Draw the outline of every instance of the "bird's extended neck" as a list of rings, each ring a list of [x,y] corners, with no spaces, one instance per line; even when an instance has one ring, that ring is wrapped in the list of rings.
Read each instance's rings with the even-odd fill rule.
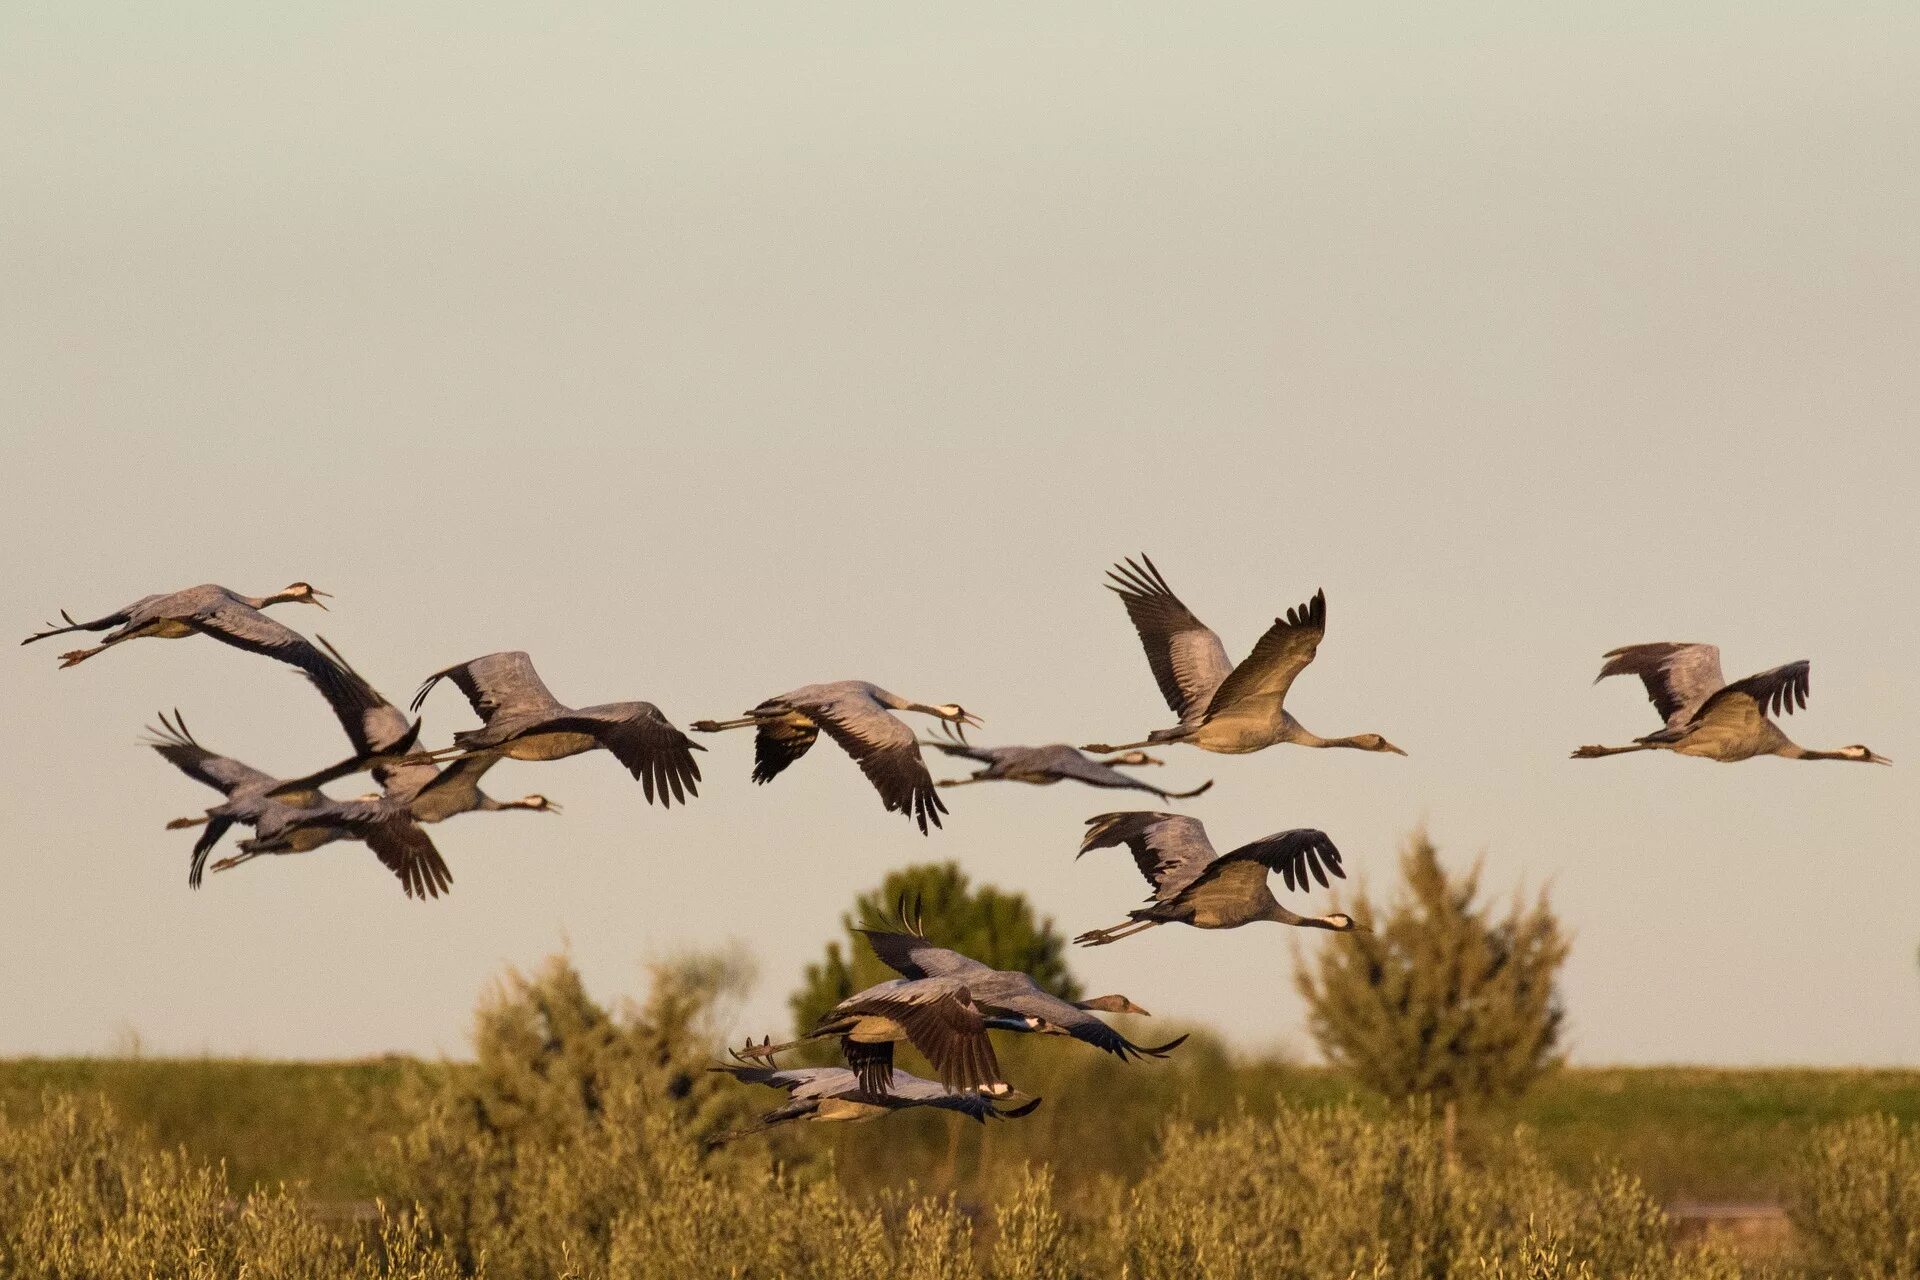
[[[1828,751],[1806,748],[1787,740],[1775,750],[1774,754],[1783,758],[1799,760],[1856,760],[1859,758],[1843,750]]]
[[[1318,928],[1339,932],[1340,926],[1329,917],[1315,916],[1304,916],[1291,911],[1276,900],[1260,918],[1269,921],[1301,927]]]

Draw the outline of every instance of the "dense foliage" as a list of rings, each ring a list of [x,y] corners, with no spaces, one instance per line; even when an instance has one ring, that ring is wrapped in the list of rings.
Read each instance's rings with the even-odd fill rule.
[[[1735,1277],[1909,1277],[1920,1271],[1920,1135],[1889,1119],[1847,1122],[1821,1131],[1794,1165],[1792,1211],[1805,1254],[1766,1263],[1738,1259],[1709,1244],[1676,1242],[1668,1219],[1635,1179],[1607,1170],[1571,1182],[1548,1169],[1525,1133],[1485,1133],[1461,1159],[1447,1159],[1429,1108],[1280,1103],[1267,1113],[1165,1123],[1133,1177],[1096,1179],[1065,1197],[1053,1167],[1001,1150],[990,1194],[971,1203],[870,1168],[884,1187],[861,1194],[826,1162],[796,1168],[777,1153],[823,1145],[821,1129],[711,1148],[701,1140],[769,1100],[701,1069],[713,1048],[715,1004],[736,981],[732,965],[697,960],[663,967],[645,1005],[609,1011],[593,1001],[564,962],[507,981],[481,1011],[476,1068],[423,1072],[404,1102],[408,1128],[387,1155],[388,1197],[357,1215],[284,1190],[235,1194],[221,1169],[153,1146],[97,1104],[49,1094],[26,1116],[0,1115],[0,1279],[131,1280],[149,1277],[408,1280],[878,1275],[968,1280],[1085,1276],[1546,1280],[1731,1280]],[[1018,1134],[1025,1122],[979,1128],[947,1116],[899,1116],[863,1127],[862,1137],[909,1139],[918,1120],[973,1142]],[[1077,1123],[1099,1126],[1097,1105]]]
[[[1529,906],[1517,899],[1497,918],[1479,899],[1480,866],[1454,877],[1443,867],[1433,844],[1422,834],[1411,839],[1401,859],[1403,891],[1383,910],[1361,893],[1350,910],[1362,929],[1319,951],[1316,964],[1299,966],[1297,984],[1309,1007],[1309,1027],[1328,1062],[1390,1099],[1425,1097],[1449,1102],[1516,1098],[1560,1059],[1557,1050],[1564,1016],[1556,979],[1570,946],[1543,894]]]

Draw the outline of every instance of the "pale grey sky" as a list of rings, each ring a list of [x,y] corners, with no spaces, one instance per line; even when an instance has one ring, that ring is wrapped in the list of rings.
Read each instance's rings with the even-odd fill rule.
[[[1107,562],[1144,548],[1238,657],[1275,613],[1325,587],[1331,630],[1293,705],[1321,733],[1383,731],[1411,758],[1281,749],[1239,759],[1176,751],[1171,780],[1219,779],[1195,811],[1224,845],[1297,824],[1325,827],[1377,888],[1421,821],[1458,863],[1484,850],[1491,885],[1546,883],[1577,937],[1566,985],[1579,1061],[1920,1064],[1915,395],[1920,15],[1911,5],[1034,6],[687,6],[91,5],[63,1],[0,11],[0,420],[8,624],[22,636],[61,606],[92,616],[146,593],[211,580],[262,593],[301,577],[337,594],[336,612],[281,615],[327,635],[392,698],[451,661],[524,646],[562,699],[650,698],[682,724],[812,680],[858,677],[983,714],[990,743],[1130,736],[1167,720],[1121,608],[1099,584]],[[712,739],[700,801],[662,813],[607,756],[496,771],[494,792],[545,791],[568,813],[466,818],[435,830],[459,883],[439,904],[409,903],[365,851],[342,845],[184,886],[189,835],[160,828],[209,796],[134,743],[156,708],[178,705],[206,744],[287,773],[339,756],[338,728],[298,677],[210,642],[139,643],[66,673],[43,644],[0,662],[8,869],[0,909],[0,1054],[99,1052],[130,1026],[156,1051],[317,1055],[462,1050],[474,995],[492,975],[567,943],[600,991],[638,991],[646,957],[741,938],[763,966],[740,1032],[785,1026],[784,997],[854,894],[903,861],[955,857],[980,879],[1023,890],[1070,932],[1116,920],[1141,892],[1124,857],[1072,861],[1082,819],[1127,801],[1084,790],[983,787],[954,793],[948,829],[923,841],[830,749],[756,789],[744,736]],[[1655,724],[1635,684],[1588,685],[1604,649],[1661,637],[1719,642],[1731,676],[1810,657],[1813,701],[1786,726],[1808,745],[1870,744],[1898,766],[1565,757]],[[1074,959],[1090,987],[1233,1028],[1241,1043],[1304,1046],[1286,931],[1255,926],[1227,936],[1168,929]],[[430,739],[471,722],[447,694],[429,706]]]

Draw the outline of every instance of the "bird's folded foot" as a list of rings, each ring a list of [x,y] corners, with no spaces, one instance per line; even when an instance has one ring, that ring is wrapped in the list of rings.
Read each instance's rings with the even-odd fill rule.
[[[1612,754],[1612,750],[1604,746],[1594,745],[1586,745],[1578,748],[1572,752],[1570,758],[1575,759],[1585,759],[1600,758]]]
[[[101,647],[69,651],[61,654],[59,664],[62,669],[79,663],[102,651]]]
[[[202,825],[208,821],[206,816],[194,818],[177,818],[165,824],[165,830],[176,830],[185,829]]]

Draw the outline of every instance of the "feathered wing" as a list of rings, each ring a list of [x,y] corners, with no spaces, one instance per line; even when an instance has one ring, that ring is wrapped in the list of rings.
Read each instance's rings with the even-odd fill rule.
[[[1128,775],[1113,767],[1092,759],[1070,746],[1049,758],[1047,768],[1059,778],[1105,789],[1135,789],[1162,796],[1167,794],[1160,789]]]
[[[233,759],[204,748],[190,734],[176,712],[174,721],[169,723],[164,712],[160,714],[161,728],[147,727],[154,740],[146,744],[186,775],[229,796],[244,787],[264,788],[275,782],[271,775]]]
[[[916,822],[924,835],[930,825],[939,827],[946,808],[940,799],[913,733],[906,724],[869,698],[836,697],[794,704],[815,721],[853,758],[880,795],[887,810],[901,812]]]
[[[864,1015],[886,1017],[899,1025],[915,1048],[926,1057],[943,1083],[954,1089],[975,1089],[1000,1083],[998,1064],[986,1031],[984,1015],[963,983],[945,979],[902,980],[881,984],[846,999],[827,1015],[828,1022]],[[853,1059],[853,1042],[847,1041],[849,1065],[860,1071]],[[885,1090],[885,1081],[876,1081],[877,1092]],[[871,1046],[861,1045],[859,1051],[864,1054]],[[889,1048],[888,1071],[891,1075],[891,1052]],[[869,1087],[863,1074],[863,1088]]]
[[[920,746],[935,748],[950,757],[968,759],[990,765],[998,762],[1002,749],[977,746],[954,739],[920,739]]]
[[[1770,714],[1788,714],[1805,707],[1809,689],[1810,664],[1803,660],[1752,675],[1721,688],[1708,699],[1691,721],[1692,726],[1724,722],[1730,727],[1745,726]]]
[[[429,692],[440,679],[452,679],[466,697],[475,713],[485,722],[502,713],[535,716],[565,710],[539,677],[528,654],[523,651],[506,651],[488,655],[448,668],[429,677],[418,689],[410,705],[411,710],[418,712]]]
[[[1201,876],[1217,855],[1198,819],[1165,813],[1140,811],[1101,814],[1087,820],[1088,828],[1077,857],[1095,849],[1125,845],[1153,891],[1151,897],[1157,901],[1170,901]]]
[[[354,695],[345,672],[306,637],[231,596],[223,594],[179,619],[198,631],[231,646],[292,665],[306,674],[330,700],[352,701]]]
[[[1596,681],[1616,675],[1635,675],[1641,679],[1651,702],[1670,730],[1689,723],[1712,695],[1725,685],[1718,647],[1700,643],[1655,642],[1621,647],[1607,653]]]
[[[1183,724],[1197,724],[1232,668],[1219,636],[1204,624],[1176,597],[1150,559],[1143,554],[1137,564],[1132,558],[1110,570],[1108,584],[1120,597],[1135,628],[1164,699]]]
[[[432,776],[425,784],[409,795],[396,786],[388,786],[392,798],[405,801],[418,822],[436,822],[477,807],[481,799],[479,783],[484,774],[505,757],[502,748],[472,752],[455,759],[437,772],[426,766]]]
[[[694,743],[651,703],[639,702],[585,708],[548,721],[543,729],[589,733],[614,755],[642,785],[647,800],[668,807],[696,795],[700,772],[693,752],[705,749]]]
[[[313,788],[371,767],[375,781],[390,795],[412,796],[435,779],[435,767],[425,763],[402,763],[398,757],[414,750],[421,727],[375,690],[324,637],[315,637],[339,675],[325,682],[308,672],[308,678],[327,701],[353,747],[354,755],[326,768],[282,784],[277,793]]]
[[[1137,1057],[1164,1057],[1188,1038],[1185,1034],[1159,1046],[1143,1046],[1132,1042],[1095,1014],[1049,993],[1035,985],[1030,990],[996,998],[991,1002],[995,1011],[1035,1017],[1060,1028],[1079,1040],[1127,1061]]]
[[[1281,706],[1293,681],[1313,660],[1326,630],[1326,605],[1323,591],[1317,591],[1311,599],[1276,620],[1256,644],[1248,657],[1222,681],[1207,708],[1207,715],[1218,715],[1234,705],[1263,699]]]
[[[879,959],[904,977],[912,979],[935,978],[951,978],[964,981],[971,977],[993,973],[990,967],[950,949],[933,944],[919,933],[866,928],[857,931],[863,934]]]
[[[752,776],[756,784],[766,784],[804,755],[818,738],[818,725],[799,716],[763,720],[756,726],[755,747],[755,765]]]
[[[1324,887],[1329,885],[1329,875],[1345,879],[1340,852],[1324,832],[1314,829],[1295,829],[1272,835],[1237,848],[1219,858],[1218,863],[1257,862],[1270,871],[1279,872],[1289,890],[1305,890],[1311,888],[1310,877]]]
[[[451,889],[453,881],[450,871],[430,837],[404,810],[400,810],[356,827],[355,833],[398,878],[408,896],[434,898]]]

